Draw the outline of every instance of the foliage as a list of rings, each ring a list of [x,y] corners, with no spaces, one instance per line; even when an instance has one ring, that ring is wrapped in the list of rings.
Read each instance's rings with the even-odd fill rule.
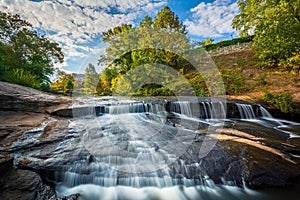
[[[47,38],[37,33],[33,28],[31,24],[23,20],[17,15],[8,14],[0,11],[0,71],[1,69],[0,80],[8,81],[20,84],[26,84],[31,87],[42,88],[42,85],[50,83],[49,77],[54,71],[53,67],[55,62],[63,62],[64,57],[58,44],[52,42]],[[16,78],[21,78],[25,76],[30,76],[31,78],[25,83],[24,79],[20,80]],[[14,78],[10,80],[7,78],[13,76]],[[23,73],[18,75],[15,73]],[[29,84],[29,80],[33,81]],[[40,86],[36,86],[37,82]],[[7,75],[11,73],[11,76]]]
[[[151,84],[147,84],[140,87],[133,93],[133,96],[174,96],[174,94],[169,88],[153,83]]]
[[[37,79],[36,75],[31,74],[30,72],[26,71],[23,69],[18,69],[18,68],[10,71],[10,73],[5,73],[3,77],[3,79],[9,82],[25,86],[30,87],[37,89],[41,89],[41,85],[42,86],[38,80]]]
[[[241,36],[248,35],[249,31],[255,33],[254,40],[254,49],[255,47],[257,57],[260,61],[260,65],[273,68],[276,67],[286,70],[300,71],[300,60],[299,56],[300,50],[300,1],[280,0],[272,0],[268,1],[260,0],[239,0],[238,4],[241,12],[234,19],[232,25],[239,31]]]
[[[199,72],[195,71],[196,72],[192,72],[186,75],[186,77],[191,85],[197,97],[198,96],[209,96],[209,91],[206,85],[202,75]]]
[[[226,94],[232,95],[236,95],[241,93],[247,91],[248,89],[245,83],[245,79],[243,75],[238,73],[231,70],[226,70],[224,69],[220,71],[222,79],[223,79],[224,85],[226,92]]]
[[[263,101],[268,104],[275,107],[276,108],[280,109],[281,112],[287,113],[291,113],[293,112],[292,103],[293,99],[291,95],[292,94],[284,93],[279,94],[273,93],[272,93],[266,90],[262,98]]]
[[[110,94],[115,88],[118,85],[118,92],[122,92],[120,87],[129,87],[131,82],[126,82],[122,76],[138,66],[149,63],[160,64],[169,66],[179,71],[183,74],[190,70],[191,65],[174,52],[181,52],[190,48],[189,40],[186,35],[185,26],[183,26],[178,17],[171,11],[169,7],[164,7],[153,20],[150,16],[147,16],[141,21],[139,26],[134,28],[130,25],[124,25],[118,26],[103,33],[103,41],[108,42],[108,46],[106,50],[106,56],[101,56],[98,62],[109,66],[101,73],[99,84],[97,87],[97,92],[99,95],[104,94]],[[135,92],[142,94],[149,93],[148,89],[152,84],[146,86],[142,86]],[[118,83],[121,79],[124,81],[124,85],[119,84]],[[146,90],[143,93],[142,90]],[[156,85],[155,87],[160,87]]]
[[[108,42],[109,46],[106,50],[106,56],[101,56],[98,63],[103,63],[112,67],[117,67],[124,72],[128,71],[131,67],[151,62],[155,62],[162,59],[165,63],[172,60],[172,55],[167,55],[172,51],[177,52],[181,50],[185,50],[190,46],[187,36],[186,38],[185,28],[174,13],[167,7],[166,7],[159,12],[157,17],[153,20],[151,17],[147,16],[141,21],[139,27],[134,28],[130,25],[124,25],[118,26],[103,33],[103,41]],[[160,52],[161,56],[152,50],[155,49],[160,49],[169,50],[171,51]]]
[[[100,79],[96,89],[97,93],[97,95],[111,95],[112,90],[113,86],[112,88],[112,83],[115,82],[116,78],[117,78],[118,74],[115,68],[107,68],[103,70],[103,71],[100,75]]]
[[[74,87],[74,82],[73,84],[72,80],[68,79],[70,80],[67,80],[66,84],[64,88],[65,88],[66,93],[71,93],[72,92]]]
[[[155,28],[160,28],[165,29],[171,32],[179,32],[183,34],[186,34],[186,27],[182,24],[184,23],[180,22],[179,17],[173,12],[172,12],[168,6],[165,6],[157,15],[157,17],[155,17],[154,22],[153,24]],[[146,21],[150,22],[149,17],[146,17],[144,21]]]
[[[63,71],[57,71],[57,75],[58,77],[51,85],[51,89],[60,93],[65,94],[70,94],[75,86],[77,85],[74,76]]]
[[[266,78],[266,74],[263,73],[262,75],[261,73],[257,79],[259,85],[267,85],[267,83],[268,83]]]
[[[222,41],[217,43],[208,43],[210,42],[203,43],[203,46],[207,51],[223,47],[233,45],[247,42],[251,42],[252,41],[254,36],[247,36],[245,37],[235,38],[231,40]]]
[[[223,69],[224,70],[220,70],[220,75],[223,81],[224,82],[219,82],[221,81],[215,77],[217,76],[213,73],[201,73],[194,71],[196,72],[189,73],[186,77],[193,88],[194,91],[197,96],[211,96],[212,90],[211,92],[206,84],[207,82],[209,83],[211,88],[216,88],[217,90],[218,91],[214,91],[214,95],[220,95],[224,94],[223,88],[224,86],[226,94],[232,95],[236,95],[241,93],[247,91],[248,89],[245,83],[245,79],[243,75],[238,73],[231,70],[227,70]]]
[[[96,93],[96,89],[99,81],[99,76],[97,72],[96,71],[95,67],[91,63],[86,67],[85,71],[85,75],[84,86],[85,91],[89,94],[93,94]]]
[[[157,64],[147,64],[143,65],[137,66],[135,68],[129,71],[125,74],[120,74],[112,81],[112,85],[111,87],[114,95],[130,95],[142,95],[158,94],[158,91],[164,92],[158,95],[170,96],[174,94],[178,96],[188,96],[193,95],[193,91],[185,77],[176,70],[165,65]]]

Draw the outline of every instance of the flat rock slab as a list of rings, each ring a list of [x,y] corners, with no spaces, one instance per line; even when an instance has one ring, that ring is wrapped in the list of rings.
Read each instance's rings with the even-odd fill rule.
[[[59,96],[45,93],[31,88],[0,81],[0,109],[3,110],[25,111],[34,112],[44,112],[48,107],[57,105],[66,104],[71,104],[72,99],[69,97]]]

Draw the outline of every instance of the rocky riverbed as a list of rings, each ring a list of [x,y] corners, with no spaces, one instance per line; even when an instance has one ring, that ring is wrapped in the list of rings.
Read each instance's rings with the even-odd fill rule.
[[[100,150],[100,154],[90,149],[84,141],[90,139],[97,144],[104,141],[104,136],[110,138],[113,143],[118,141],[118,147],[130,149],[130,130],[118,130],[122,125],[113,121],[108,121],[107,115],[99,116],[100,124],[90,127],[88,137],[86,137],[86,128],[81,126],[77,118],[72,118],[68,113],[73,101],[69,98],[51,95],[27,88],[6,83],[0,82],[0,131],[0,170],[1,178],[0,199],[59,199],[56,194],[55,187],[59,183],[64,183],[71,187],[81,184],[96,183],[94,177],[102,177],[100,172],[95,174],[95,170],[105,169],[100,163],[112,154],[108,155]],[[190,184],[199,185],[203,184],[202,177],[208,177],[216,184],[234,184],[240,186],[246,185],[251,188],[288,187],[300,176],[300,137],[299,124],[281,121],[280,126],[270,119],[266,119],[263,124],[258,120],[225,119],[220,126],[216,122],[213,127],[207,125],[203,122],[195,124],[190,118],[184,119],[174,116],[166,117],[163,127],[159,129],[170,134],[154,136],[157,141],[162,141],[166,138],[172,137],[172,132],[182,131],[185,136],[192,132],[189,138],[189,144],[173,160],[169,157],[168,174],[174,182],[188,186]],[[122,183],[122,178],[151,177],[154,173],[140,173],[132,175],[121,170],[112,172],[118,184]],[[154,148],[153,154],[159,159],[166,155],[171,156],[172,147],[163,148],[163,143]],[[139,125],[140,119],[157,120],[150,115],[142,113],[131,119],[137,120],[135,124]],[[122,159],[130,157],[136,160],[139,154],[126,151]],[[72,181],[65,181],[70,173],[75,174],[77,178]],[[164,177],[166,172],[158,170],[155,176]],[[84,123],[93,124],[93,119],[84,118]],[[67,199],[78,199],[78,194],[74,194]],[[177,139],[184,143],[184,137]],[[205,152],[206,145],[209,145],[209,150]],[[147,138],[146,130],[142,133]],[[147,184],[151,185],[151,178]],[[80,174],[84,174],[84,180]]]
[[[14,160],[14,154],[9,153],[9,149],[13,143],[19,140],[25,132],[39,126],[50,119],[51,117],[46,110],[57,106],[70,105],[71,99],[64,97],[60,97],[43,93],[33,89],[3,82],[0,82],[0,175],[0,199],[57,199],[55,192],[50,186],[45,184],[41,176],[33,170],[29,170],[15,165]],[[74,199],[74,197],[70,197],[70,199]]]

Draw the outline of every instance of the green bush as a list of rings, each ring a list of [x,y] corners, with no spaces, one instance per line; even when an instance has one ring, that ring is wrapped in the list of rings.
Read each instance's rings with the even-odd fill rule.
[[[254,36],[250,36],[246,37],[236,38],[235,39],[223,41],[217,43],[206,45],[203,47],[208,51],[214,49],[215,49],[223,47],[237,44],[242,43],[248,42],[252,41]]]
[[[135,96],[175,96],[173,92],[168,88],[158,84],[153,83],[151,84],[147,84],[140,87],[131,95]]]
[[[275,107],[276,108],[280,109],[281,112],[286,113],[291,113],[293,112],[292,103],[293,98],[292,98],[291,94],[285,93],[280,94],[272,93],[266,90],[262,98],[263,101],[268,104]]]
[[[41,89],[41,85],[40,81],[37,80],[37,76],[32,74],[29,72],[22,69],[17,68],[5,73],[3,77],[3,80],[8,82],[25,86],[30,87],[37,89]]]
[[[188,74],[187,73],[186,77],[188,80],[191,86],[194,91],[196,96],[209,96],[209,91],[203,78],[201,74],[202,73],[197,72],[193,72]]]
[[[223,82],[220,81],[220,80],[215,73],[206,73],[202,74],[198,72],[195,72],[187,74],[186,77],[188,80],[194,91],[197,96],[211,96],[211,92],[214,92],[213,95],[220,95],[224,94],[225,91],[227,93],[225,94],[235,95],[239,94],[248,90],[249,89],[246,85],[244,76],[242,74],[235,72],[231,70],[226,70],[224,69],[220,71],[221,79],[222,77]],[[217,90],[215,91],[210,91],[209,88],[214,88]],[[209,87],[205,84],[210,84]]]
[[[223,81],[226,92],[226,94],[232,95],[236,95],[246,91],[249,89],[246,84],[244,76],[242,74],[235,72],[231,70],[226,70],[224,69],[220,71]]]
[[[257,79],[258,84],[261,85],[267,85],[267,81],[266,74],[264,74],[264,73],[260,75]]]

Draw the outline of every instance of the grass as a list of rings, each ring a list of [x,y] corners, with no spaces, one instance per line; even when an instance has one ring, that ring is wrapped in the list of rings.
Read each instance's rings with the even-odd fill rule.
[[[229,97],[238,99],[256,101],[262,103],[266,106],[270,105],[266,103],[261,101],[264,95],[264,91],[266,88],[268,92],[277,96],[283,93],[292,97],[292,102],[294,106],[294,112],[300,112],[300,108],[296,107],[295,109],[295,105],[300,105],[300,74],[293,73],[260,68],[256,66],[256,63],[253,57],[256,51],[250,50],[243,51],[212,57],[217,67],[221,70],[231,70],[243,75],[245,84],[249,90],[245,90],[235,95],[229,95]]]

